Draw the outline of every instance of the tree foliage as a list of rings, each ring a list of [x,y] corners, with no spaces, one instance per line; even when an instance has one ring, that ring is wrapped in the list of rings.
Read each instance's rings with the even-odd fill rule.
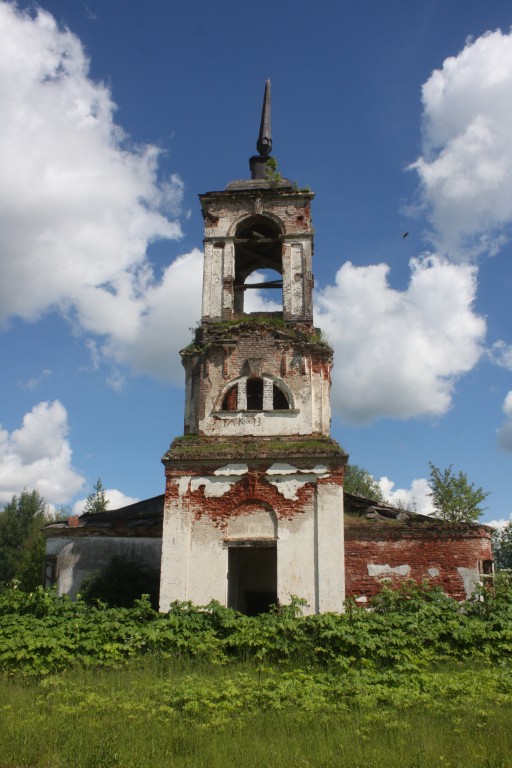
[[[0,513],[0,587],[16,579],[22,589],[29,590],[35,589],[42,581],[45,550],[45,540],[41,530],[42,526],[48,522],[48,513],[46,503],[37,491],[30,491],[24,490],[19,497],[15,496],[11,500]]]
[[[105,495],[105,490],[99,477],[97,481],[93,487],[93,491],[87,496],[86,503],[84,509],[84,514],[88,515],[101,513],[107,511],[107,507],[109,503]]]
[[[365,469],[356,465],[348,464],[345,469],[344,482],[344,490],[355,495],[360,496],[382,502],[385,501],[382,491],[378,483],[372,475]]]
[[[505,525],[503,529],[494,531],[492,537],[493,550],[495,566],[497,570],[510,569],[512,570],[512,523],[510,522]]]
[[[461,471],[457,474],[453,471],[452,465],[442,471],[431,462],[429,462],[430,470],[430,494],[434,507],[433,516],[448,522],[459,523],[477,522],[485,509],[481,504],[487,497],[489,493],[469,482],[466,474]]]

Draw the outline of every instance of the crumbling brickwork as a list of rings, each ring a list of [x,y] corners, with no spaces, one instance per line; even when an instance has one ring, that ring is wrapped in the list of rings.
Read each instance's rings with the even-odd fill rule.
[[[396,586],[407,579],[413,579],[419,583],[426,582],[439,586],[449,595],[459,600],[465,600],[471,595],[492,560],[491,531],[487,526],[465,525],[451,525],[438,521],[414,518],[402,522],[396,521],[355,520],[346,514],[345,519],[345,548],[346,594],[364,602],[376,594],[384,584]]]

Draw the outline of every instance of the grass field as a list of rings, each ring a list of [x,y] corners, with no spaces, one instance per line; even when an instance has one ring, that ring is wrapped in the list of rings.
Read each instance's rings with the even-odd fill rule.
[[[477,768],[510,768],[512,764],[512,711],[510,701],[510,670],[461,666],[436,670],[409,679],[394,675],[373,684],[362,672],[347,677],[300,669],[261,668],[249,663],[220,668],[191,660],[178,663],[155,659],[130,663],[122,669],[66,672],[41,679],[0,678],[0,768],[158,768],[165,765],[174,768],[270,768],[349,766],[353,768],[428,768],[454,766]],[[478,678],[482,679],[482,696],[478,694]]]
[[[512,768],[512,583],[509,577],[496,581],[462,606],[431,586],[407,583],[397,591],[384,588],[364,612],[348,602],[345,614],[300,615],[299,601],[258,617],[242,616],[215,603],[201,607],[177,602],[166,615],[156,613],[145,598],[124,609],[59,598],[52,590],[24,593],[16,589],[0,591],[0,768],[300,768]]]

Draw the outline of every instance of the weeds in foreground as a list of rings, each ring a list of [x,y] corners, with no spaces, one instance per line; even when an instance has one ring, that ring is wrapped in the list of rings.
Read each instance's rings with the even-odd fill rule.
[[[396,593],[386,588],[373,602],[369,612],[348,604],[344,615],[302,616],[298,599],[278,611],[250,618],[214,603],[201,608],[178,602],[167,615],[156,614],[147,599],[136,600],[132,608],[113,608],[70,601],[44,589],[28,594],[15,589],[0,593],[0,768],[73,766],[77,768],[187,766],[252,766],[392,766],[396,768],[470,765],[474,768],[510,768],[512,749],[511,709],[512,701],[512,592],[509,581],[497,581],[492,590],[484,591],[463,607],[437,590],[409,583]]]
[[[338,675],[334,672],[281,669],[241,663],[226,667],[213,667],[197,661],[172,662],[156,658],[129,663],[124,669],[65,673],[40,680],[0,680],[1,768],[17,766],[95,768],[139,768],[163,766],[205,768],[305,766],[392,766],[396,768],[470,765],[474,768],[510,766],[512,735],[510,724],[512,673],[508,669],[505,683],[502,670],[456,666],[420,674],[416,679],[388,674],[377,680],[362,671]]]

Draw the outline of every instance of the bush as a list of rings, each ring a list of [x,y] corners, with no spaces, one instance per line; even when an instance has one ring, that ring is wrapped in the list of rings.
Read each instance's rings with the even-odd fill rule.
[[[80,592],[84,600],[90,605],[100,601],[111,607],[132,607],[135,600],[139,599],[143,595],[148,595],[152,606],[156,611],[158,607],[159,591],[159,570],[149,568],[139,561],[133,559],[127,560],[114,555],[106,568],[93,571],[84,578],[81,585]]]

